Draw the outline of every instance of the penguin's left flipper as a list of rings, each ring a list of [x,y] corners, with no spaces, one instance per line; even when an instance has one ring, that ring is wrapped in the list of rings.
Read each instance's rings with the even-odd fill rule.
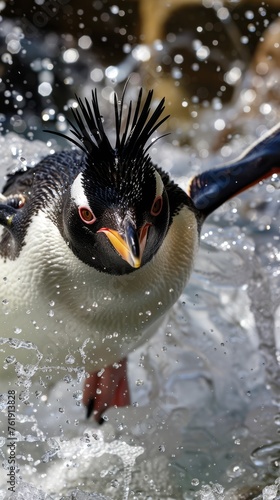
[[[104,421],[103,414],[108,408],[116,406],[117,407],[129,406],[130,402],[129,389],[127,379],[127,359],[125,358],[118,363],[109,366],[96,372],[90,373],[85,382],[83,396],[83,402],[87,409],[87,419],[93,413],[95,420],[101,425]]]
[[[232,197],[256,184],[262,180],[271,176],[276,173],[280,173],[280,125],[277,125],[257,141],[236,160],[226,165],[219,168],[206,171],[195,177],[190,181],[188,189],[188,194],[202,217],[202,221],[217,208]]]

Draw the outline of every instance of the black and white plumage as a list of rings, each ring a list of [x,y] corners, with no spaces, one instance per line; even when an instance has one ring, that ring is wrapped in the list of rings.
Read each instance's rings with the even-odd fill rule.
[[[13,337],[16,328],[16,340],[31,341],[43,355],[38,370],[52,368],[50,377],[57,378],[59,370],[63,370],[68,354],[74,357],[73,366],[84,366],[89,373],[120,360],[152,334],[167,311],[179,297],[189,277],[198,247],[200,227],[205,217],[230,197],[279,169],[278,164],[280,137],[278,129],[273,131],[234,163],[216,170],[205,172],[191,181],[188,194],[173,182],[165,172],[152,162],[148,151],[152,134],[168,118],[163,116],[164,100],[151,112],[152,92],[143,100],[141,90],[134,110],[131,102],[128,107],[127,118],[123,119],[124,102],[115,101],[116,143],[112,146],[104,129],[96,94],[92,93],[92,102],[78,100],[80,111],[73,110],[74,121],[70,122],[72,139],[78,150],[65,151],[46,157],[35,166],[9,176],[0,199],[0,223],[3,227],[0,244],[0,289],[2,300],[2,337]],[[3,343],[1,355],[1,366],[10,353],[24,364],[31,364],[36,350],[17,349],[9,351],[8,343]],[[10,377],[13,366],[4,372]]]

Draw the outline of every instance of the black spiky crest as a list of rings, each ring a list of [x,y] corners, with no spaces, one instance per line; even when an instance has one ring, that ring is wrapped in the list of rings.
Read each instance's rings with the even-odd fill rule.
[[[59,132],[54,133],[71,141],[86,154],[88,170],[94,171],[95,181],[107,179],[111,181],[117,179],[122,181],[135,173],[136,168],[139,168],[139,161],[143,164],[150,163],[150,158],[147,152],[153,143],[148,143],[151,136],[160,125],[167,120],[169,116],[160,118],[164,110],[164,98],[160,101],[155,110],[151,113],[151,106],[153,91],[149,91],[146,98],[142,104],[143,89],[140,89],[134,110],[131,100],[128,105],[126,118],[123,117],[124,109],[125,86],[120,102],[116,93],[114,97],[114,104],[116,135],[115,147],[113,147],[103,127],[103,118],[100,112],[96,89],[91,92],[91,104],[87,98],[83,100],[76,96],[79,109],[70,108],[75,121],[68,120],[70,127],[70,133],[74,135],[74,138]]]

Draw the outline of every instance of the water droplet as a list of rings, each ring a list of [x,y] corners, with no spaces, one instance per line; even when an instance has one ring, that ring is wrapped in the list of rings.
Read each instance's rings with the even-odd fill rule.
[[[8,53],[4,53],[1,58],[4,63],[11,65],[13,64],[13,60],[11,56],[12,55]]]
[[[8,356],[5,360],[5,361],[7,364],[11,364],[15,362],[16,360],[17,359],[13,356]]]
[[[67,355],[65,358],[65,363],[68,364],[73,364],[75,361],[75,357],[72,355]]]
[[[81,401],[83,396],[83,392],[80,390],[78,390],[73,393],[73,398],[77,401]]]
[[[46,81],[39,84],[38,89],[39,94],[45,97],[49,96],[52,92],[52,86],[48,81],[47,83]]]
[[[194,486],[198,486],[199,484],[199,480],[197,478],[193,478],[191,481],[191,485]]]
[[[274,423],[279,426],[280,426],[280,413],[279,413],[275,415],[274,419]]]

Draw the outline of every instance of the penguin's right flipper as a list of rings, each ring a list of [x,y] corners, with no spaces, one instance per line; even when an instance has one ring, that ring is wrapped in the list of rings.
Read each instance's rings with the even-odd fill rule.
[[[280,173],[280,125],[277,125],[257,141],[236,160],[219,168],[206,171],[194,177],[189,183],[188,194],[192,200],[196,208],[204,219],[222,204],[234,196],[256,184],[260,181],[271,176],[275,173]]]

